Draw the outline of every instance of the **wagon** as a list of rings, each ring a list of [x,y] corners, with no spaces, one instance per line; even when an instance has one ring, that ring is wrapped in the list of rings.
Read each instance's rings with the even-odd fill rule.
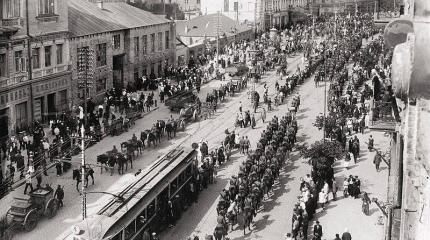
[[[21,227],[27,231],[31,231],[37,226],[39,219],[43,216],[50,218],[54,217],[56,215],[58,208],[58,201],[54,197],[53,190],[39,189],[31,193],[29,197],[15,198],[7,214],[7,219],[10,226],[17,227]]]
[[[191,103],[195,103],[198,98],[192,91],[184,91],[174,95],[165,101],[165,105],[168,106],[171,111],[178,111],[182,108],[184,108],[186,104]]]

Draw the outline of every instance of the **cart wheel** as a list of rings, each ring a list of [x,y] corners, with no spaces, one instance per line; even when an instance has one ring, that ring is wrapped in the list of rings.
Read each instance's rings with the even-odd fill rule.
[[[38,218],[37,215],[37,211],[36,209],[32,209],[32,210],[28,212],[25,218],[23,223],[24,227],[24,229],[28,232],[29,232],[34,229],[37,225],[38,221],[37,223]]]
[[[58,208],[57,199],[51,198],[46,205],[45,212],[45,214],[43,214],[49,218],[51,218],[55,216],[57,212]]]

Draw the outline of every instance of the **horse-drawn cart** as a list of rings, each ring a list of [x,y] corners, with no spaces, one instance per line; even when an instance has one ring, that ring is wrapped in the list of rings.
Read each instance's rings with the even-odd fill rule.
[[[39,220],[42,216],[47,216],[45,217],[51,218],[55,216],[57,212],[58,208],[58,204],[57,200],[53,195],[53,190],[39,189],[31,193],[29,197],[19,198],[15,198],[7,214],[7,218],[9,226],[14,227],[19,227],[23,228],[27,231],[31,231],[36,227]]]
[[[168,106],[171,111],[179,111],[188,103],[195,103],[198,98],[192,91],[184,91],[174,95],[165,101],[165,105]]]

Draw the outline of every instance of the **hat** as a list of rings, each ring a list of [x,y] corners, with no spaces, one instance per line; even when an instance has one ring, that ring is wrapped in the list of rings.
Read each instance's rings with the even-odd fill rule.
[[[154,232],[153,231],[152,236],[156,236],[156,233]]]

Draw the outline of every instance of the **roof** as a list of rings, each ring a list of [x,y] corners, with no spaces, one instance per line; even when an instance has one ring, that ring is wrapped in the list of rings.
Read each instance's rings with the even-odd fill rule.
[[[99,8],[97,4],[91,3],[85,0],[68,0],[68,10],[69,30],[72,37],[82,36],[122,30],[126,29],[159,24],[168,23],[169,21],[161,17],[132,6],[123,2],[119,2],[103,3],[103,9]]]
[[[209,14],[207,15],[202,15],[187,21],[177,21],[176,26],[176,34],[179,36],[201,37],[206,36],[216,36],[217,30],[217,25],[219,25],[219,35],[223,35],[224,33],[228,36],[234,35],[238,33],[250,30],[248,26],[242,24],[222,14]]]

